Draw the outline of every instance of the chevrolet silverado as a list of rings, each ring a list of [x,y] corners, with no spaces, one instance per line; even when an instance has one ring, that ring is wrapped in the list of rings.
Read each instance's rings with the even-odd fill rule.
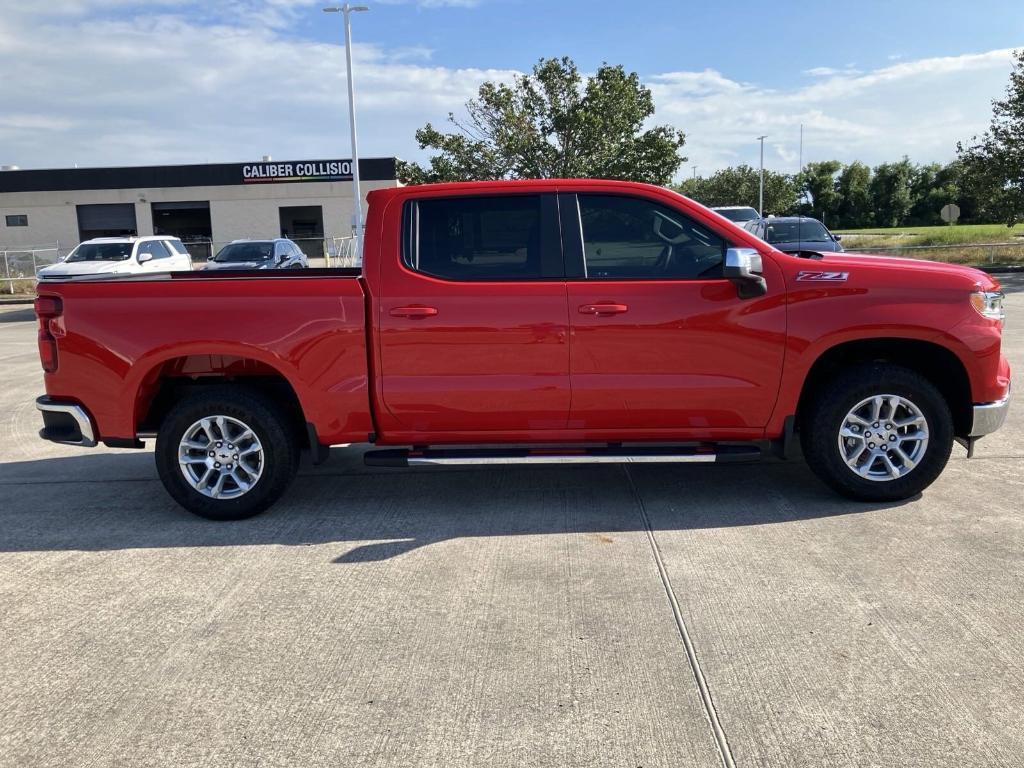
[[[600,180],[541,180],[413,186],[370,192],[362,270],[191,272],[41,282],[36,305],[46,395],[38,399],[45,439],[84,446],[140,447],[155,436],[157,471],[170,496],[197,515],[234,520],[259,513],[280,497],[294,477],[304,448],[320,463],[332,444],[372,443],[365,462],[389,466],[520,463],[747,461],[769,453],[790,458],[799,445],[811,470],[840,494],[862,500],[896,500],[918,494],[938,477],[956,440],[967,447],[1002,424],[1010,401],[1010,369],[1001,351],[1002,298],[997,281],[976,269],[915,260],[844,254],[783,253],[700,205],[662,187]]]

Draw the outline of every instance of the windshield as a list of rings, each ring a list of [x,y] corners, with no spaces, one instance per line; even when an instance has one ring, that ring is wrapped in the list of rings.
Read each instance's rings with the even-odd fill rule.
[[[736,208],[734,209],[716,209],[716,212],[732,222],[745,222],[759,218],[757,211],[752,208]]]
[[[768,243],[776,243],[805,242],[809,243],[820,242],[830,242],[832,239],[825,227],[815,219],[805,219],[800,222],[792,221],[769,223],[767,227],[766,239]]]
[[[270,260],[273,255],[274,246],[273,242],[248,242],[244,243],[233,243],[226,246],[218,252],[213,261],[222,263],[227,262],[252,262]]]
[[[81,244],[70,253],[65,262],[113,261],[120,261],[129,259],[132,253],[133,243],[129,242],[103,243],[86,243]]]

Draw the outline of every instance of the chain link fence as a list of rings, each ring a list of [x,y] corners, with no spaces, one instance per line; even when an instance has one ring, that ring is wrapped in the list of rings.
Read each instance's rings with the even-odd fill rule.
[[[844,237],[843,245],[846,252],[853,253],[889,255],[967,265],[972,266],[1024,265],[1024,242],[1007,242],[983,244],[964,244],[917,246],[897,246],[877,247],[869,245],[860,246]]]
[[[1024,242],[1000,242],[1002,243],[918,246],[858,247],[855,243],[844,244],[848,253],[891,255],[977,266],[1016,265],[1024,266]],[[50,246],[0,249],[0,288],[6,295],[34,294],[38,269],[57,263],[66,254],[58,242]],[[310,267],[343,268],[357,268],[361,266],[355,237],[348,236],[323,238],[292,238],[308,257]],[[195,268],[199,268],[230,241],[193,240],[184,242],[192,257]]]
[[[19,248],[0,248],[0,291],[6,295],[29,295],[35,292],[38,271],[59,261],[69,253],[71,249],[63,249],[58,242],[54,244]],[[357,268],[361,266],[355,238],[349,236],[322,238],[291,238],[307,256],[310,267],[329,268]],[[194,268],[198,269],[230,241],[197,240],[183,241],[192,258]]]
[[[2,273],[0,273],[0,283],[4,288],[4,292],[10,295],[23,294],[31,294],[35,292],[36,274],[39,269],[56,263],[62,257],[58,243],[51,246],[43,246],[27,248],[0,250],[0,257],[2,257]]]
[[[310,267],[329,268],[356,267],[360,266],[354,236],[340,237],[308,238],[293,237],[289,238],[306,254]],[[182,238],[183,242],[190,254],[194,265],[199,268],[232,241],[217,241],[205,239],[188,239]]]

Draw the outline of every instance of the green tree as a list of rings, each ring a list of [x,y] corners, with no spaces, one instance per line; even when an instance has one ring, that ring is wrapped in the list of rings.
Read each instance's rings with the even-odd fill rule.
[[[842,167],[841,162],[833,160],[808,163],[797,177],[799,188],[802,194],[810,198],[810,203],[807,212],[811,215],[824,221],[827,225],[831,225],[835,219],[840,205],[840,198],[835,177]]]
[[[970,193],[981,202],[983,215],[993,220],[1004,221],[1009,227],[1024,218],[1024,48],[1014,53],[1015,61],[1005,99],[993,101],[993,116],[989,130],[980,137],[973,137],[971,146],[965,147],[959,142],[957,147],[958,155],[963,164],[964,182]]]
[[[943,206],[950,203],[958,203],[960,195],[955,170],[948,165],[944,166],[938,163],[933,163],[927,165],[915,166],[912,172],[910,183],[911,208],[905,223],[919,226],[943,224],[940,213]]]
[[[854,161],[842,168],[836,181],[836,188],[839,199],[836,210],[836,221],[831,225],[839,228],[862,228],[871,226],[873,222],[870,191],[871,171],[868,166],[858,161]]]
[[[666,185],[686,159],[678,153],[685,143],[685,134],[670,126],[643,127],[655,111],[651,91],[642,85],[636,73],[627,73],[622,66],[603,65],[585,82],[571,58],[540,59],[530,75],[518,75],[512,85],[484,81],[475,98],[467,102],[465,122],[448,115],[457,132],[444,133],[429,123],[415,133],[420,148],[436,151],[426,168],[416,163],[401,163],[399,177],[410,183],[442,181],[532,178],[587,177],[634,180]]]
[[[977,191],[968,179],[964,163],[959,158],[946,165],[943,172],[950,181],[955,191],[954,201],[961,209],[959,223],[984,223],[988,221],[983,214],[981,201],[978,197]]]
[[[684,180],[677,188],[681,193],[707,206],[746,205],[757,208],[759,200],[759,170],[746,165],[741,165],[720,170],[711,176]],[[794,178],[789,175],[766,170],[764,176],[764,214],[787,214],[795,209],[797,201],[797,189]]]
[[[893,227],[902,225],[907,218],[912,206],[910,186],[914,173],[914,168],[908,158],[904,158],[896,163],[884,163],[876,167],[869,186],[875,226]]]

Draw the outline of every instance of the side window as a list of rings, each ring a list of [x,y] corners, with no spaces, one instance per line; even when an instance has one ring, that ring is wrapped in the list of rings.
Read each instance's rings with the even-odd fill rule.
[[[695,279],[721,277],[726,243],[721,237],[674,209],[637,197],[579,194],[578,199],[584,245],[584,257],[587,277],[593,279]]]
[[[166,242],[165,245],[168,245],[172,251],[180,255],[188,255],[188,251],[180,239],[175,239]]]
[[[165,247],[163,242],[159,241],[147,241],[140,244],[138,251],[138,255],[149,254],[155,259],[167,258],[171,255],[170,251]]]
[[[406,235],[403,239],[403,260],[409,268],[430,275],[452,280],[531,280],[550,275],[543,252],[544,232],[557,225],[553,211],[550,217],[542,213],[542,195],[507,195],[489,197],[433,198],[410,201],[406,204],[404,223]],[[553,256],[560,264],[561,253],[548,253],[548,263]],[[549,246],[548,251],[558,250]]]

